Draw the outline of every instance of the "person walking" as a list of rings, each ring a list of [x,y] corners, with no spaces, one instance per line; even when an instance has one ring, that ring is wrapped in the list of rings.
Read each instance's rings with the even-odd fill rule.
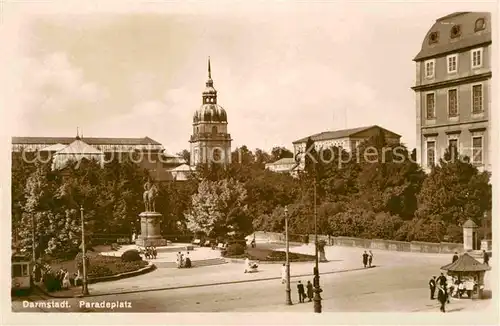
[[[456,251],[452,259],[452,263],[453,263],[459,259],[458,254]]]
[[[372,267],[373,255],[372,251],[370,249],[369,252],[368,263],[369,267]]]
[[[304,286],[299,279],[297,286],[298,294],[299,298],[299,302],[302,303],[304,302],[304,299],[306,296],[304,288]]]
[[[313,286],[311,282],[309,281],[307,281],[307,286],[306,284],[307,292],[307,296],[309,300],[309,302],[311,302],[313,298]]]
[[[365,268],[367,267],[368,261],[368,255],[366,251],[365,250],[362,256],[362,259],[364,267]]]
[[[434,300],[434,298],[436,287],[436,276],[434,276],[430,279],[429,283],[430,295],[430,299],[433,300]]]
[[[443,273],[441,273],[437,280],[438,281],[437,283],[442,286],[445,287],[447,282],[446,278]]]
[[[489,257],[488,252],[487,254],[485,250],[483,250],[483,260],[484,264],[488,265],[489,267]]]
[[[446,288],[443,286],[439,285],[438,288],[438,300],[441,304],[440,309],[440,311],[444,313],[445,311],[445,305],[448,299],[447,296]]]

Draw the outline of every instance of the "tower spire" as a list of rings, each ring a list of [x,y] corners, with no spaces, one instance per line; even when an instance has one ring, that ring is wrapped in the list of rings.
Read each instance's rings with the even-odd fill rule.
[[[208,78],[211,79],[211,70],[210,55],[208,58]]]
[[[77,127],[76,139],[79,140],[80,139],[79,132],[79,127]]]

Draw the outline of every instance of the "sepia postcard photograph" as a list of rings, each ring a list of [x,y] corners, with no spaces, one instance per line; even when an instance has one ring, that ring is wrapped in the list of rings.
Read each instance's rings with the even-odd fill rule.
[[[314,2],[288,1],[192,1],[188,2],[136,1],[49,1],[3,3],[2,131],[5,147],[2,169],[3,257],[2,325],[71,324],[111,325],[117,317],[124,324],[363,324],[497,324],[499,320],[498,285],[498,187],[499,129],[497,68],[498,8],[497,1],[336,1]],[[6,292],[10,274],[10,295]]]

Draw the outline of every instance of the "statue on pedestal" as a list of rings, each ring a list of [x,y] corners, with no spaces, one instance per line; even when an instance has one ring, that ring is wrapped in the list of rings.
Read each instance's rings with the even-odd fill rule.
[[[144,185],[144,189],[143,198],[145,206],[145,212],[154,212],[155,210],[155,200],[158,195],[158,189],[154,183],[152,182],[150,178],[149,177],[147,181]]]

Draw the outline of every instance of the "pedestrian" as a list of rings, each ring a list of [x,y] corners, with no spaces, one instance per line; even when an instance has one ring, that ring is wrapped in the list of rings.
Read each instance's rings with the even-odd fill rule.
[[[448,299],[447,296],[446,288],[440,285],[438,285],[438,300],[441,304],[440,309],[440,311],[444,313],[445,311],[445,305]]]
[[[281,276],[282,284],[285,284],[286,282],[287,277],[286,276],[286,266],[284,263],[281,270]]]
[[[313,298],[313,286],[312,284],[308,279],[306,287],[307,289],[307,296],[309,300],[309,302],[311,302]]]
[[[434,276],[430,279],[429,283],[430,295],[430,299],[433,300],[434,300],[434,296],[436,287],[436,276]]]
[[[444,287],[446,287],[447,280],[446,279],[446,278],[443,273],[441,273],[437,280],[439,285],[440,285]]]
[[[366,251],[365,250],[362,256],[363,264],[365,269],[367,267],[368,259],[368,255]]]
[[[483,251],[483,260],[484,264],[489,265],[489,257],[488,253],[484,250]]]
[[[303,303],[306,296],[304,288],[304,285],[302,284],[300,280],[299,280],[297,285],[299,300],[300,303]]]
[[[370,268],[372,265],[373,258],[373,254],[371,250],[369,250],[369,253],[368,262]]]
[[[459,259],[458,254],[456,251],[452,259],[452,263],[453,263]]]

